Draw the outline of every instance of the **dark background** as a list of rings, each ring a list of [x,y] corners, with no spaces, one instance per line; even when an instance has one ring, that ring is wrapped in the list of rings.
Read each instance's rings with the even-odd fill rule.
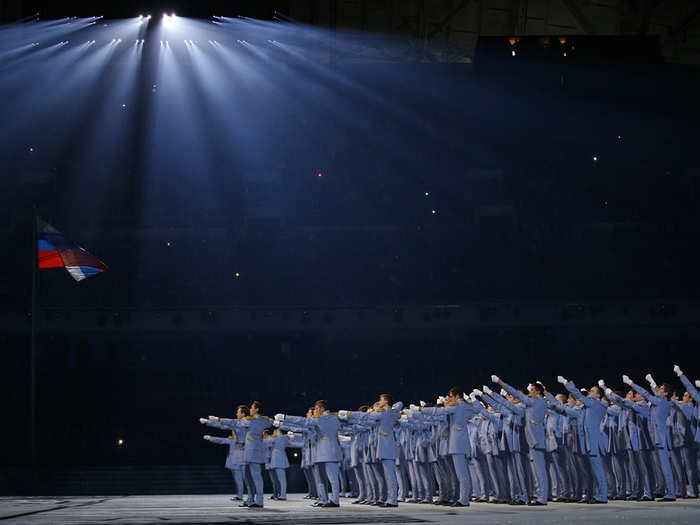
[[[507,38],[481,38],[474,64],[338,64],[335,71],[353,82],[349,85],[303,70],[310,87],[291,79],[285,88],[299,107],[261,96],[244,100],[241,122],[228,121],[251,132],[249,148],[215,138],[228,124],[207,113],[203,149],[178,149],[178,132],[148,144],[146,110],[125,125],[120,144],[104,147],[111,155],[86,151],[86,136],[62,108],[52,108],[24,128],[9,126],[3,131],[0,284],[0,378],[6,427],[0,446],[3,467],[29,464],[29,314],[31,303],[31,205],[36,204],[43,217],[109,264],[109,272],[76,285],[62,270],[41,273],[38,351],[38,458],[43,467],[219,464],[224,450],[202,442],[198,416],[232,415],[235,404],[261,400],[269,413],[301,413],[318,398],[328,398],[332,409],[354,408],[387,391],[408,403],[436,397],[451,386],[480,387],[494,372],[518,386],[537,379],[554,388],[559,373],[586,387],[602,376],[615,385],[622,373],[670,380],[675,362],[699,378],[698,263],[700,160],[698,156],[698,69],[662,64],[655,38],[577,37],[577,50],[563,61],[559,47],[543,48],[537,39],[521,39],[518,62],[510,60]],[[286,13],[287,2],[170,2],[166,8],[182,16],[237,15],[271,19],[276,9]],[[20,15],[129,17],[162,9],[131,2],[101,9],[80,3],[22,2]],[[78,94],[86,116],[99,112],[118,69],[107,72],[95,92]],[[224,323],[225,311],[244,312],[251,322],[245,327]],[[3,122],[19,122],[18,109],[3,99]],[[143,313],[168,319],[164,327],[135,322]],[[476,308],[476,316],[450,317],[445,308]],[[149,107],[147,80],[134,99],[141,109]],[[383,97],[371,104],[357,86]],[[60,324],[76,319],[86,322],[67,331]],[[156,185],[155,197],[142,190],[146,180]],[[162,155],[156,167],[145,160],[154,151]],[[205,174],[215,190],[202,190]],[[511,312],[493,322],[494,310]],[[540,313],[541,304],[557,315]]]

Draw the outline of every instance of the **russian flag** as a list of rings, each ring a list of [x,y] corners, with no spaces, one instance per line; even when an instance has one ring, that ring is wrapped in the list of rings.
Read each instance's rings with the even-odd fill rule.
[[[76,281],[80,281],[86,278],[98,274],[107,270],[107,266],[100,260],[75,243],[67,239],[57,230],[40,218],[37,218],[38,260],[38,269],[57,268],[65,268]]]

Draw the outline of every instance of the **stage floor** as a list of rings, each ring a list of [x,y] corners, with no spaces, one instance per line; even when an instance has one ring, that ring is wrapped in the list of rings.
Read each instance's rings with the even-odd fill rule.
[[[547,507],[513,507],[505,505],[473,504],[470,508],[458,509],[416,504],[401,504],[399,509],[384,509],[350,504],[350,499],[342,499],[340,509],[313,509],[301,495],[291,495],[287,502],[265,501],[265,509],[255,510],[240,508],[225,495],[174,495],[170,496],[81,497],[33,497],[29,498],[7,497],[0,498],[0,522],[10,524],[76,524],[229,524],[234,523],[283,525],[436,523],[454,525],[466,523],[493,524],[570,524],[623,522],[667,525],[700,523],[700,500],[685,500],[673,503],[612,502],[606,505],[564,504],[551,504]]]

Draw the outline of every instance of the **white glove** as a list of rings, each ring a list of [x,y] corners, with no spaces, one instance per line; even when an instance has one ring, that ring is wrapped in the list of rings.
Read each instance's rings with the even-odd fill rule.
[[[465,401],[469,401],[474,393],[473,391],[472,393],[468,395],[465,393],[463,394],[463,398]]]
[[[419,407],[414,404],[410,404],[409,407],[409,408],[411,411],[416,410],[418,410]]]
[[[527,391],[530,392],[534,387],[535,386],[531,383],[529,383],[527,387]]]
[[[474,394],[479,396],[483,396],[483,392],[481,390],[475,389],[473,391]]]
[[[290,431],[288,431],[287,434],[288,438],[293,438],[294,436],[294,432]]]
[[[683,373],[679,366],[678,365],[674,365],[673,369],[674,371],[677,375],[679,377],[683,375]]]
[[[500,391],[500,395],[504,397],[508,394],[506,390],[502,388]]]
[[[274,416],[274,420],[278,421],[282,421],[285,419],[285,415],[280,413],[279,413]]]
[[[563,376],[559,375],[558,377],[557,375],[557,382],[558,382],[564,385],[565,383],[566,385],[567,381]]]
[[[613,392],[610,388],[605,388],[605,393],[607,397],[610,397]]]
[[[338,416],[340,419],[347,420],[348,416],[348,411],[346,410],[341,410],[338,412]]]
[[[217,421],[220,419],[216,416],[214,416],[210,415],[209,417],[208,415],[208,419],[211,421]]]
[[[444,404],[445,400],[444,396],[439,396],[436,401],[436,404]]]
[[[204,418],[199,418],[199,420],[201,424],[205,424],[209,422],[209,420]]]
[[[494,383],[498,383],[500,379],[499,378],[499,377],[495,375],[491,375],[491,381]]]
[[[484,392],[489,395],[491,395],[493,393],[491,389],[486,385],[483,385],[483,392]]]
[[[598,385],[601,389],[605,389],[605,383],[603,379],[599,379],[598,381]]]
[[[473,404],[476,400],[476,396],[474,392],[473,391],[469,397],[468,395],[468,399],[470,399]]]
[[[402,416],[401,414],[400,420],[406,422],[408,421],[408,416],[407,414],[403,414]]]
[[[645,377],[646,381],[649,383],[652,388],[656,389],[657,385],[653,378],[651,374],[647,374]]]
[[[211,441],[212,437],[213,436],[208,435],[204,435],[203,438],[204,439],[208,441]]]
[[[426,406],[426,402],[421,400],[420,402],[419,400],[419,404],[421,408],[427,407]]]
[[[700,380],[695,380],[695,386],[698,388],[700,388]]]
[[[624,383],[630,386],[634,383],[633,382],[627,375],[623,375],[622,378],[623,383]]]
[[[273,423],[272,423],[275,428],[279,428],[281,423],[279,420],[273,420]]]

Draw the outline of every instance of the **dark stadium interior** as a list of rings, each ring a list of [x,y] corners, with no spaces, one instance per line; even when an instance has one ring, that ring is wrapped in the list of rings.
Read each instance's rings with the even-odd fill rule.
[[[111,61],[86,91],[62,78],[71,64],[51,72],[22,72],[28,94],[0,78],[0,240],[0,379],[3,395],[2,466],[16,473],[29,464],[29,338],[32,292],[32,210],[108,264],[109,272],[78,284],[60,271],[40,272],[37,326],[37,445],[39,465],[48,470],[102,466],[220,465],[223,450],[203,443],[197,418],[211,414],[232,416],[235,405],[260,399],[268,411],[301,414],[319,398],[329,399],[332,409],[353,409],[387,390],[406,403],[441,395],[454,384],[480,388],[493,372],[519,386],[537,379],[556,390],[558,373],[589,386],[603,376],[612,384],[624,373],[640,377],[650,371],[671,382],[676,361],[700,378],[700,285],[698,237],[700,230],[700,152],[698,142],[700,75],[697,65],[667,63],[654,35],[627,37],[581,35],[562,42],[522,36],[515,57],[506,36],[481,36],[472,63],[360,63],[338,60],[331,69],[301,62],[249,69],[252,80],[237,78],[242,72],[200,70],[182,58],[177,73],[183,86],[166,107],[155,102],[158,73],[157,46],[146,48],[127,108],[116,95],[126,58]],[[105,20],[173,9],[180,17],[244,16],[273,22],[275,11],[291,17],[297,2],[182,2],[120,2],[118,7],[74,2],[0,2],[0,21],[7,24],[41,11],[42,19],[105,14]],[[206,94],[217,80],[233,87],[218,107]],[[2,494],[18,491],[10,476],[0,476]]]

